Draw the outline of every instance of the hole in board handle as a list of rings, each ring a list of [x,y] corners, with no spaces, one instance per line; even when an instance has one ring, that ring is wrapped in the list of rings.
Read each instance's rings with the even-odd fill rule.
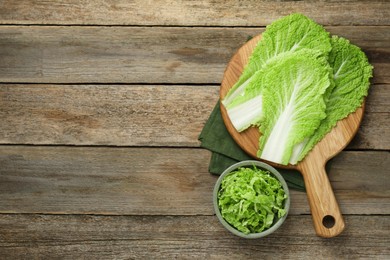
[[[332,228],[335,224],[335,219],[334,217],[330,215],[326,215],[323,219],[322,222],[323,226],[324,226],[329,229],[330,228]]]

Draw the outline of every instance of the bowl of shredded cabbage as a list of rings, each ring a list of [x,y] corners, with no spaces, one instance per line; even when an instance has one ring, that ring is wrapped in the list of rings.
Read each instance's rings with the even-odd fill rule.
[[[236,235],[245,238],[260,238],[271,234],[281,226],[287,217],[290,206],[290,197],[288,187],[284,179],[276,169],[265,163],[253,160],[247,160],[235,164],[226,169],[220,176],[215,185],[213,193],[213,202],[216,215],[221,223],[227,230]]]

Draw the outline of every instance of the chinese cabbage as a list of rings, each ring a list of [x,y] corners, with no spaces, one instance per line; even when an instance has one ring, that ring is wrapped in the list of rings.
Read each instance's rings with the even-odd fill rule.
[[[227,175],[222,181],[220,190],[218,192],[218,206],[222,216],[227,222],[238,230],[246,234],[253,233],[259,233],[271,227],[277,219],[281,218],[287,213],[284,207],[287,196],[280,181],[267,171],[255,167],[253,168],[241,167]]]
[[[281,18],[275,21],[266,27],[261,39],[253,51],[248,63],[239,79],[228,93],[222,102],[225,105],[230,104],[234,98],[243,94],[246,88],[252,81],[252,76],[260,69],[271,59],[279,54],[284,52],[297,51],[304,48],[308,48],[321,51],[326,54],[330,51],[331,47],[329,37],[329,33],[325,31],[323,27],[302,14],[296,13]]]
[[[292,52],[287,54],[276,62],[262,70],[263,94],[263,116],[260,127],[261,136],[259,142],[259,147],[258,156],[263,159],[284,165],[288,164],[294,146],[304,141],[304,139],[313,135],[323,119],[326,117],[324,95],[327,89],[332,86],[330,75],[331,69],[326,58],[321,52],[308,49],[304,49],[297,52]]]
[[[326,113],[327,117],[322,121],[319,127],[312,136],[305,141],[294,148],[295,152],[290,161],[291,164],[295,164],[304,158],[307,153],[335,126],[338,121],[344,118],[361,106],[364,98],[368,93],[368,89],[370,84],[369,80],[372,76],[372,67],[369,63],[365,54],[356,46],[352,44],[347,40],[341,37],[333,36],[331,40],[332,46],[332,51],[330,52],[328,61],[333,70],[333,78],[335,85],[326,102]]]
[[[235,129],[240,132],[246,129],[251,126],[258,125],[261,120],[262,116],[262,93],[263,85],[262,80],[261,69],[254,74],[252,82],[247,88],[244,95],[241,95],[235,98],[230,104],[225,106],[228,115]]]

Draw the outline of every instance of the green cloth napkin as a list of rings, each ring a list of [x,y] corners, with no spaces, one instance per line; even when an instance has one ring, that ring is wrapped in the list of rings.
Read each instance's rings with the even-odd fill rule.
[[[229,166],[240,161],[253,159],[241,149],[230,135],[226,128],[221,115],[219,102],[218,101],[198,138],[201,143],[201,147],[208,149],[212,152],[209,168],[209,173],[219,175]],[[290,188],[297,190],[303,191],[305,190],[302,176],[298,171],[282,169],[278,168],[277,170],[281,173]]]

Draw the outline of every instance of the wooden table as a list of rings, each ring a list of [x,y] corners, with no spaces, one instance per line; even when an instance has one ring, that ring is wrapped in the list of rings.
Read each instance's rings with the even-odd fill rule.
[[[59,1],[3,0],[0,6],[0,259],[22,259],[205,258],[282,258],[301,259],[305,258],[350,259],[367,258],[390,259],[390,193],[389,189],[390,147],[390,1],[232,1],[155,1],[63,0]],[[363,122],[355,139],[344,151],[330,162],[329,176],[346,222],[346,230],[339,236],[328,240],[315,236],[305,192],[292,191],[291,212],[282,228],[267,238],[249,241],[231,235],[219,223],[212,208],[212,189],[217,177],[208,173],[210,152],[201,148],[197,138],[218,98],[219,85],[225,68],[231,56],[247,39],[264,31],[264,27],[277,18],[298,11],[325,25],[331,33],[346,37],[365,51],[375,68]]]

